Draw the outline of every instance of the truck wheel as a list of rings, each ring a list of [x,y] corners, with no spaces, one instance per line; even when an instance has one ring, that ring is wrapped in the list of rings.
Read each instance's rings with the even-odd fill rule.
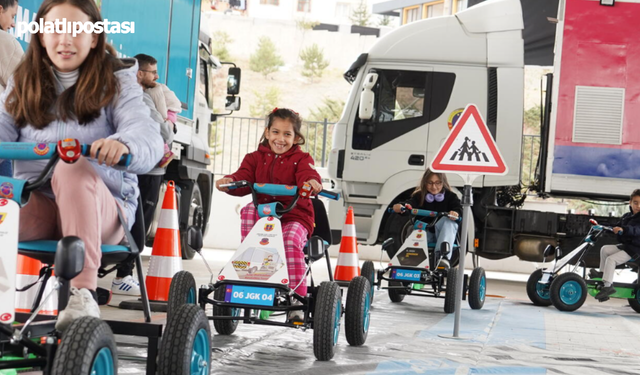
[[[375,270],[374,265],[372,261],[365,261],[362,267],[361,272],[361,276],[365,277],[369,282],[371,287],[370,298],[370,302],[372,303],[374,298],[375,284]]]
[[[198,184],[195,182],[190,190],[191,194],[183,189],[182,192],[181,200],[187,200],[184,205],[182,201],[180,206],[186,208],[184,213],[181,213],[181,223],[186,222],[186,228],[193,226],[200,228],[203,234],[205,229],[204,224],[204,212],[202,195]],[[187,231],[183,230],[181,233],[181,247],[182,259],[188,260],[193,258],[197,252],[189,246],[187,240]]]
[[[545,285],[539,284],[538,282],[542,277],[543,273],[543,269],[538,269],[531,274],[527,282],[526,288],[528,297],[534,305],[539,306],[550,306],[552,303],[550,299],[549,284]]]
[[[392,288],[394,289],[388,289],[388,293],[389,297],[392,302],[397,303],[402,302],[406,294],[403,289]],[[389,287],[392,287],[403,286],[402,282],[396,281],[389,281],[388,283]]]
[[[345,315],[345,332],[348,343],[352,346],[360,346],[365,343],[367,336],[370,322],[371,288],[368,279],[362,276],[353,278],[349,285],[347,295]]]
[[[197,304],[197,292],[195,280],[191,273],[183,270],[174,275],[171,282],[167,306],[167,321],[171,318],[172,314],[181,306],[185,304]]]
[[[168,321],[158,355],[158,375],[187,375],[196,374],[200,375],[209,374],[211,369],[211,334],[208,320],[204,312],[198,305],[182,305]]]
[[[313,348],[316,359],[320,361],[327,361],[333,358],[340,331],[340,321],[342,313],[342,309],[340,289],[337,283],[333,282],[324,282],[320,285],[313,315]]]
[[[223,335],[230,335],[234,333],[236,329],[239,322],[238,320],[215,320],[214,318],[213,323],[214,327],[217,333]],[[222,307],[213,305],[213,316],[239,316],[241,309],[237,308]],[[215,290],[214,295],[214,299],[217,301],[224,301],[226,288],[224,286],[220,286]]]
[[[107,323],[95,317],[87,316],[74,320],[64,333],[62,340],[55,354],[52,375],[87,375],[91,374],[102,375],[114,375],[118,372],[117,353],[115,339],[111,330]]]
[[[469,298],[468,302],[471,309],[481,309],[484,305],[486,294],[486,275],[484,269],[481,267],[479,267],[474,269],[469,280]]]
[[[455,310],[456,297],[457,285],[457,276],[458,268],[452,268],[447,271],[446,279],[445,300],[444,309],[445,313],[453,313]]]
[[[553,305],[560,311],[574,311],[581,307],[584,303],[588,294],[586,283],[582,277],[572,272],[568,272],[556,277],[551,284],[550,289],[550,299]]]
[[[403,215],[394,214],[390,214],[385,225],[384,238],[393,238],[394,242],[387,248],[387,252],[390,259],[392,259],[401,247],[405,240],[413,230],[413,226],[411,220],[411,215],[407,214]]]

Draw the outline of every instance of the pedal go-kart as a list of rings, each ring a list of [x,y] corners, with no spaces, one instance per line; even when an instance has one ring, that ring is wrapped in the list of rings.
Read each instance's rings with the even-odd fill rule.
[[[233,256],[216,277],[212,272],[210,284],[200,287],[196,298],[195,280],[189,272],[182,271],[174,276],[170,288],[168,314],[173,314],[173,309],[185,303],[198,303],[204,310],[207,304],[213,304],[213,324],[217,333],[223,335],[233,334],[239,322],[303,329],[313,329],[313,345],[315,358],[321,361],[330,360],[334,355],[334,348],[338,341],[341,319],[345,313],[345,328],[347,340],[350,345],[359,346],[365,343],[369,327],[371,290],[368,280],[361,276],[355,277],[349,284],[345,308],[342,303],[341,288],[332,278],[328,247],[331,242],[331,235],[323,203],[318,199],[312,199],[315,213],[315,230],[305,249],[305,260],[307,264],[305,278],[311,274],[307,295],[299,295],[290,288],[280,217],[295,207],[299,198],[308,194],[310,188],[306,187],[298,194],[298,187],[272,184],[249,184],[246,180],[224,185],[229,188],[250,188],[260,218]],[[322,282],[319,286],[315,286],[310,264],[325,257],[331,281]],[[287,208],[279,202],[258,205],[257,193],[273,196],[294,196]],[[304,314],[304,321],[275,321],[276,318],[295,310],[301,310]],[[339,199],[334,193],[323,191],[319,194],[334,199]],[[189,236],[202,236],[195,229]],[[201,244],[196,247],[200,253]]]
[[[595,297],[602,287],[603,283],[600,278],[586,280],[586,270],[583,259],[590,248],[594,246],[598,238],[605,232],[613,232],[611,227],[599,225],[595,220],[590,219],[592,226],[580,245],[568,254],[561,258],[562,253],[559,247],[555,248],[555,258],[551,267],[538,269],[531,274],[527,282],[527,295],[534,305],[543,306],[552,305],[561,311],[575,311],[581,307],[589,294]],[[604,302],[610,298],[626,298],[633,309],[640,314],[640,275],[635,283],[612,283],[617,292],[611,296],[600,301]],[[631,268],[638,274],[638,260],[636,259],[621,265],[616,268]],[[549,245],[544,252],[543,261],[554,252],[553,246]],[[577,272],[582,265],[582,275]]]
[[[41,175],[32,182],[0,176],[0,302],[0,374],[5,375],[28,371],[40,371],[45,375],[110,375],[118,373],[118,359],[114,334],[148,337],[148,354],[146,360],[148,375],[156,374],[156,367],[159,374],[208,374],[211,367],[211,338],[209,324],[203,311],[196,306],[183,306],[175,314],[178,318],[169,321],[163,333],[163,324],[151,323],[149,304],[141,269],[140,250],[144,244],[144,223],[140,201],[136,215],[136,221],[131,231],[120,216],[129,245],[102,245],[101,276],[113,271],[117,267],[106,267],[134,259],[140,282],[145,322],[107,321],[92,317],[75,319],[63,333],[55,330],[56,316],[37,315],[47,300],[58,293],[58,312],[65,309],[69,296],[69,282],[83,270],[85,251],[81,238],[68,236],[58,241],[49,240],[18,242],[20,207],[28,203],[30,193],[48,182],[48,176],[60,159],[68,163],[76,162],[82,155],[89,155],[90,147],[70,138],[57,143],[0,143],[0,159],[49,160]],[[39,286],[31,313],[15,313],[16,281],[16,266],[18,253],[38,260],[47,265],[41,271],[41,280],[24,288]],[[54,289],[45,296],[45,287],[55,268],[55,281]],[[119,164],[125,166],[129,164],[131,157],[127,154]],[[159,342],[160,337],[164,338],[161,346]]]
[[[406,295],[417,295],[441,298],[444,292],[444,312],[449,313],[455,312],[455,308],[457,275],[459,271],[457,267],[457,254],[451,257],[453,264],[450,263],[446,256],[452,249],[451,245],[443,242],[440,251],[436,251],[434,243],[428,243],[426,231],[439,220],[444,218],[448,219],[448,213],[417,209],[410,209],[414,229],[386,267],[382,266],[377,272],[372,261],[367,261],[363,264],[361,275],[368,279],[373,287],[380,289],[387,289],[389,297],[392,302],[402,302]],[[468,290],[468,304],[473,309],[479,309],[483,307],[486,295],[486,276],[483,267],[476,267],[469,278],[464,274],[463,283],[463,300]],[[429,224],[415,218],[419,217],[434,217],[433,221]],[[393,239],[387,239],[382,246],[382,252],[393,243]],[[382,287],[382,280],[388,281],[388,287]],[[389,207],[389,213],[394,211]],[[454,249],[459,246],[454,243]],[[407,210],[403,207],[402,211]]]

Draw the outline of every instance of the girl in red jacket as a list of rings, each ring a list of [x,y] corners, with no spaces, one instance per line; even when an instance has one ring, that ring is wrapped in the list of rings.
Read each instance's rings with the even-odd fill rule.
[[[298,113],[286,108],[276,108],[267,116],[268,124],[261,139],[258,150],[245,156],[238,171],[216,181],[216,189],[238,197],[251,193],[248,188],[230,190],[219,186],[235,181],[245,180],[251,183],[265,183],[294,185],[301,189],[305,183],[310,184],[315,195],[322,190],[321,179],[315,168],[313,159],[309,154],[302,151],[300,146],[306,142],[301,132],[302,121]],[[304,260],[303,248],[314,228],[314,213],[312,203],[309,199],[299,199],[294,209],[282,216],[284,242],[290,281],[289,286],[294,289],[300,282],[300,286],[295,290],[300,296],[305,296],[307,292],[306,282],[303,278],[306,266]],[[241,210],[241,236],[243,241],[258,219],[256,209],[251,202]],[[274,197],[258,194],[259,204],[272,202]],[[287,206],[294,197],[278,197],[278,201]],[[291,319],[302,319],[300,311],[294,311]]]

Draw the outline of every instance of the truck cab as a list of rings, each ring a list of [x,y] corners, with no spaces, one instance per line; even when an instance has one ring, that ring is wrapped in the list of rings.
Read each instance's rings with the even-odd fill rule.
[[[344,76],[353,85],[345,109],[335,128],[328,172],[344,196],[344,205],[354,207],[358,242],[374,245],[389,237],[400,236],[394,243],[401,244],[402,233],[408,230],[406,218],[386,213],[387,207],[408,198],[467,104],[477,104],[509,168],[506,176],[489,176],[476,179],[475,188],[515,185],[519,182],[524,92],[523,27],[520,0],[497,0],[478,5],[454,15],[418,21],[401,27],[382,37],[367,54],[360,55]],[[448,175],[451,186],[462,186],[462,181],[457,175]],[[371,119],[363,120],[360,114],[365,106],[371,108]],[[344,212],[344,208],[334,205],[330,209]],[[342,223],[332,222],[332,229],[340,228]]]

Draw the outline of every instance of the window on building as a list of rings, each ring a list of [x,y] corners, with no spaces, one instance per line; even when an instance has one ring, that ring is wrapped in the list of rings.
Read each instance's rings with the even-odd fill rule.
[[[350,3],[338,2],[336,5],[335,16],[339,18],[345,17],[349,17],[351,14],[351,5]]]
[[[297,3],[297,11],[300,12],[310,12],[310,4],[311,0],[298,0]]]
[[[455,3],[456,7],[454,11],[455,12],[459,12],[463,10],[467,9],[468,1],[466,0],[456,0]]]
[[[444,2],[433,2],[424,5],[424,18],[429,18],[443,16],[444,14]]]
[[[279,0],[260,0],[260,4],[269,5],[273,5],[278,6],[279,4]]]
[[[404,11],[403,24],[405,24],[416,21],[421,19],[420,11],[420,7],[418,6],[414,6],[416,7],[404,8]]]

